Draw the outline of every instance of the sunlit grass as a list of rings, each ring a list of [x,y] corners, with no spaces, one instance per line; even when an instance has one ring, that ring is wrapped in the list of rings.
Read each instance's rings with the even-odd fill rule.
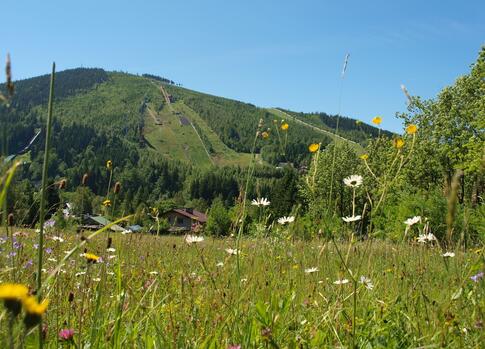
[[[85,256],[75,254],[48,286],[44,294],[51,301],[44,321],[47,328],[46,347],[56,347],[59,330],[75,329],[73,339],[78,345],[115,346],[197,347],[207,345],[213,340],[217,348],[236,343],[246,347],[265,347],[271,342],[278,347],[291,347],[291,343],[305,347],[350,346],[352,334],[352,283],[337,285],[337,280],[349,279],[348,271],[344,269],[333,244],[327,241],[290,241],[283,239],[244,239],[240,242],[242,293],[237,289],[236,256],[225,251],[235,246],[235,239],[220,240],[208,238],[196,245],[187,245],[181,237],[159,237],[148,235],[116,234],[108,251],[106,235],[99,235],[85,245],[87,251],[103,258],[103,263],[87,263]],[[478,345],[483,338],[479,310],[483,305],[483,281],[476,283],[470,279],[481,257],[472,251],[444,259],[439,248],[419,245],[395,245],[379,241],[367,241],[351,244],[338,244],[340,252],[347,259],[347,266],[358,279],[362,276],[369,278],[375,286],[371,291],[359,283],[357,290],[356,345],[360,346],[409,347],[434,344],[461,347]],[[35,273],[30,261],[36,253],[34,231],[15,234],[18,248],[16,257],[17,281],[33,287]],[[81,236],[71,232],[61,232],[49,231],[46,241],[44,271],[46,275],[53,271],[66,252],[80,242]],[[3,265],[10,265],[7,251],[4,247],[0,257]],[[0,274],[0,282],[6,282],[10,275],[6,266]],[[308,268],[316,268],[317,272],[305,273]],[[52,236],[61,236],[64,241],[54,240]],[[2,326],[1,338],[7,338]],[[19,325],[16,330],[19,336],[21,330]]]

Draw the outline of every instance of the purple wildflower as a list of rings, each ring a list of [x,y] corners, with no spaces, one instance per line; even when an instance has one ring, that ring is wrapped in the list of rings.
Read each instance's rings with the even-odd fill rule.
[[[47,220],[44,224],[44,229],[46,229],[54,227],[55,223],[56,223],[54,219],[51,219]]]
[[[69,341],[73,339],[74,333],[74,329],[62,329],[59,333],[59,339],[62,341]]]
[[[23,246],[22,245],[20,242],[15,241],[13,244],[13,248],[18,249],[19,249]]]
[[[475,275],[470,277],[471,280],[477,283],[478,282],[484,277],[484,272],[480,272]]]
[[[33,244],[33,248],[36,249],[38,249],[39,245],[36,243],[37,244]]]
[[[45,251],[47,254],[51,254],[52,253],[52,249],[50,248],[46,248]]]
[[[25,268],[28,268],[32,266],[33,264],[33,262],[31,258],[30,261],[29,259],[25,265]]]
[[[7,257],[8,258],[10,258],[15,256],[18,254],[14,251],[13,251],[9,253]]]

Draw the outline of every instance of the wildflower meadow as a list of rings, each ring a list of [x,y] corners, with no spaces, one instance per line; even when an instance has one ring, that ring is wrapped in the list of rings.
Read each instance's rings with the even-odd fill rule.
[[[23,114],[22,83],[13,81],[10,57],[6,65],[7,79],[1,95],[4,150],[12,147],[24,128],[35,130],[27,121],[35,114],[41,140],[32,139],[32,147],[9,156],[6,150],[0,158],[0,202],[2,222],[0,230],[0,348],[10,348],[416,348],[484,348],[485,338],[484,180],[485,158],[483,151],[485,48],[469,73],[429,102],[410,95],[402,85],[409,112],[402,115],[403,131],[395,134],[381,129],[384,116],[371,117],[367,126],[336,116],[334,129],[320,127],[315,115],[305,118],[284,109],[264,109],[193,92],[157,77],[95,71],[67,73],[94,76],[97,85],[78,96],[64,96],[56,87],[58,74],[60,89],[74,82],[52,68],[49,84],[43,79],[43,103]],[[123,94],[131,83],[136,85],[133,127],[129,126],[130,111],[125,112],[123,121],[71,129],[70,111],[94,110],[96,103],[109,115],[106,98],[121,97],[127,111],[130,99]],[[173,124],[201,144],[191,155],[188,140],[177,154],[186,154],[188,161],[157,160],[162,141],[172,137],[172,146],[186,134],[171,135]],[[204,119],[210,115],[226,120],[227,130]],[[251,115],[235,129],[229,116]],[[92,133],[92,143],[84,144],[77,134]],[[150,127],[166,137],[157,143],[155,131],[143,133]],[[84,110],[83,98],[93,98]],[[194,165],[202,158],[205,163],[199,168]],[[346,55],[342,80],[349,61]]]

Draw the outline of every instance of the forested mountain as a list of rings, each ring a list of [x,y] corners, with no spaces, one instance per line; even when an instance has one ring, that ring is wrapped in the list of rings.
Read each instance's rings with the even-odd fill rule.
[[[232,205],[239,194],[245,173],[244,168],[255,154],[257,166],[254,179],[249,188],[251,195],[268,195],[272,189],[284,194],[287,188],[279,188],[280,181],[294,187],[288,191],[294,195],[297,179],[290,173],[309,162],[308,144],[321,143],[323,148],[333,140],[331,132],[336,118],[322,114],[312,125],[325,129],[326,133],[299,122],[291,117],[287,118],[275,110],[260,108],[250,104],[200,93],[176,86],[172,80],[148,74],[141,76],[90,68],[78,68],[57,73],[55,81],[54,119],[49,174],[53,178],[67,178],[67,190],[73,192],[79,189],[83,175],[88,174],[88,180],[81,194],[91,198],[85,202],[91,202],[95,195],[105,195],[109,182],[105,166],[107,159],[114,163],[113,179],[124,184],[117,209],[119,213],[132,212],[149,203],[154,203],[162,199],[171,199],[180,204],[191,203],[204,209],[218,196],[228,205]],[[21,209],[27,217],[32,210],[32,198],[24,197],[31,187],[40,181],[45,137],[44,129],[49,89],[49,76],[45,75],[15,82],[15,94],[9,106],[0,106],[2,154],[21,157],[24,163],[12,193],[17,205],[26,205]],[[378,133],[377,129],[367,125],[357,125],[353,120],[341,118],[340,134],[358,142]],[[281,162],[293,165],[283,171],[278,167]],[[301,119],[301,114],[285,111],[289,115]],[[25,149],[36,133],[40,135]],[[286,207],[274,208],[284,214]],[[285,123],[289,124],[287,130],[280,127]],[[36,220],[32,215],[26,222]],[[0,84],[0,91],[6,87]]]

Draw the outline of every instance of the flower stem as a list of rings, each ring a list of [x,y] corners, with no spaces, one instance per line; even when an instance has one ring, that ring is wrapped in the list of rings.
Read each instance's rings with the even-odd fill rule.
[[[52,68],[48,106],[48,110],[46,132],[46,136],[43,167],[41,191],[40,206],[40,216],[39,218],[40,228],[38,244],[38,253],[37,284],[37,296],[40,302],[41,297],[42,279],[42,270],[44,230],[45,208],[45,202],[49,160],[50,138],[52,123],[52,113],[54,94],[55,66],[53,62]],[[42,349],[43,345],[42,322],[39,323],[39,348]]]

